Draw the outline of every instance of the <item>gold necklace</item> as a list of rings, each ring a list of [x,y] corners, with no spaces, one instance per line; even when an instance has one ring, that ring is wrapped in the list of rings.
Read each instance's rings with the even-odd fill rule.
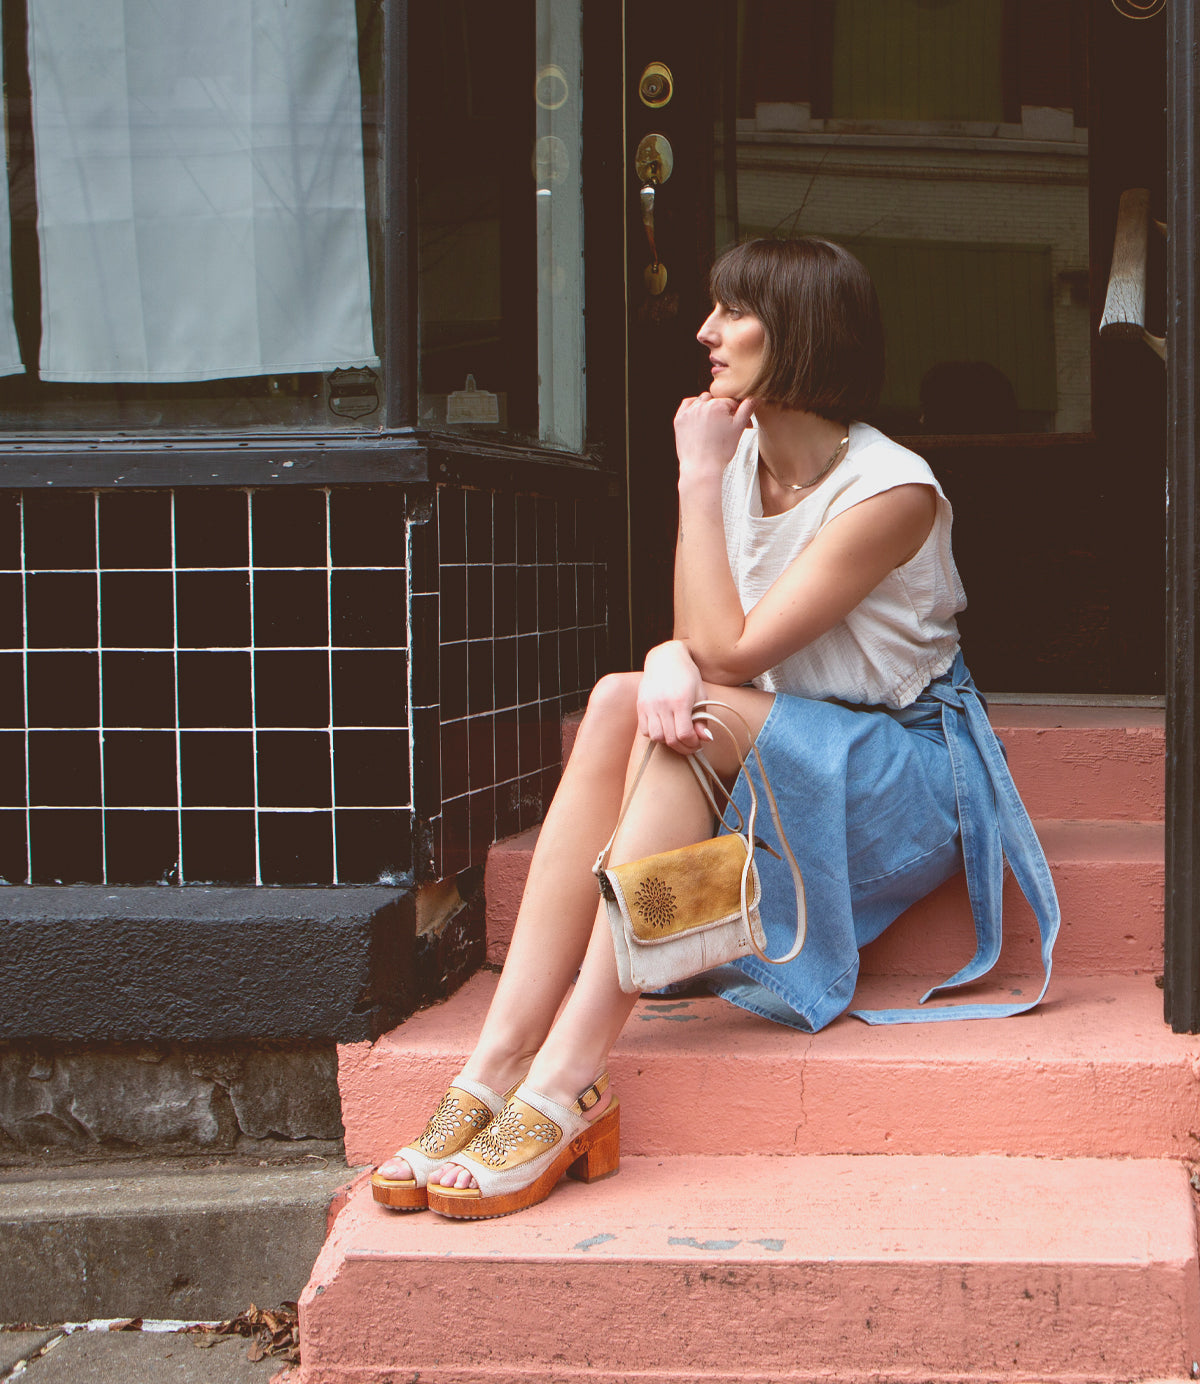
[[[799,484],[793,484],[782,481],[765,460],[760,451],[758,459],[760,464],[776,484],[782,488],[798,491],[806,489],[818,483],[833,467],[844,447],[848,446],[849,440],[848,434],[841,439],[826,463],[816,475],[807,482]]]

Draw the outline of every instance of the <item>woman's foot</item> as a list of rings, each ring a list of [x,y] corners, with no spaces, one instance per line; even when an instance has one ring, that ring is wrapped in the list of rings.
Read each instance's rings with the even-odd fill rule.
[[[607,1094],[608,1076],[605,1072],[568,1106],[534,1090],[528,1082],[522,1084],[484,1131],[472,1139],[436,1177],[429,1180],[427,1195],[430,1209],[453,1218],[485,1218],[508,1214],[545,1200],[564,1172],[588,1183],[619,1171],[619,1101]]]
[[[440,1169],[447,1156],[460,1150],[487,1126],[504,1105],[507,1096],[482,1083],[461,1075],[449,1089],[418,1139],[400,1150],[376,1169],[371,1178],[373,1196],[376,1201],[395,1210],[410,1211],[424,1209],[427,1203],[426,1187],[430,1175]]]
[[[476,1189],[478,1185],[472,1172],[466,1167],[448,1156],[442,1167],[431,1173],[428,1180],[430,1185],[463,1190]],[[580,1111],[583,1119],[590,1123],[601,1117],[615,1100],[615,1096],[608,1088],[608,1074],[604,1074],[576,1100],[581,1101],[595,1089],[599,1088],[599,1097]],[[571,1097],[557,1101],[557,1093],[539,1092],[548,1098],[570,1108],[572,1104]]]

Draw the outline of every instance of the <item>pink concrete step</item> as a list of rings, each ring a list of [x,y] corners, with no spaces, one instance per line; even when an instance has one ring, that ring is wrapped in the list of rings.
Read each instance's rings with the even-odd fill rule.
[[[992,701],[988,715],[1007,751],[1011,773],[1033,818],[1100,820],[1161,821],[1164,815],[1165,712],[1156,708],[1014,704]],[[581,716],[578,712],[563,722],[563,760],[568,759]]]
[[[786,1029],[714,999],[640,1000],[615,1049],[609,1067],[623,1106],[622,1150],[630,1156],[745,1154],[1005,1154],[1056,1157],[1194,1157],[1200,1128],[1200,1036],[1171,1034],[1162,1020],[1162,994],[1151,977],[1079,977],[1055,977],[1049,997],[1038,1010],[1011,1019],[874,1027],[845,1015],[817,1036]],[[339,1072],[347,1157],[351,1165],[375,1163],[420,1131],[451,1078],[466,1060],[494,988],[495,975],[482,973],[448,1001],[416,1015],[377,1042],[342,1046]],[[863,1004],[911,1003],[922,989],[916,978],[869,977],[859,986]],[[1035,992],[1027,978],[980,992],[980,999]]]
[[[1164,816],[1164,711],[1155,709],[993,704],[989,708],[990,719],[1007,750],[1011,773],[1033,818],[1097,820],[1162,821]]]
[[[1083,974],[1128,973],[1162,968],[1164,864],[1162,823],[1148,822],[1040,821],[1036,825],[1055,878],[1063,917],[1055,963],[1059,971]],[[959,876],[916,905],[863,954],[863,973],[949,975],[974,953],[974,935],[965,881]],[[500,964],[506,954],[538,831],[536,827],[491,847],[485,874],[488,960]],[[1034,972],[1040,953],[1036,923],[1011,873],[1005,887],[1006,950],[1001,965],[1014,974]]]
[[[1188,1376],[1200,1352],[1200,1296],[1192,1199],[1185,1168],[1171,1162],[985,1157],[624,1158],[619,1176],[588,1186],[567,1181],[543,1204],[511,1218],[455,1223],[425,1212],[401,1217],[376,1206],[361,1185],[339,1217],[300,1302],[303,1384],[527,1384],[544,1381],[752,1384],[865,1384],[869,1381],[1110,1381]]]

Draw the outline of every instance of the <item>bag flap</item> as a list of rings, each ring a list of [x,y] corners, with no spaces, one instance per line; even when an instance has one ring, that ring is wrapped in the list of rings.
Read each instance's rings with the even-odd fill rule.
[[[740,882],[747,851],[745,837],[730,833],[604,870],[627,914],[633,934],[641,942],[655,942],[740,916]],[[752,908],[758,901],[757,871],[752,869],[748,880],[747,905]]]

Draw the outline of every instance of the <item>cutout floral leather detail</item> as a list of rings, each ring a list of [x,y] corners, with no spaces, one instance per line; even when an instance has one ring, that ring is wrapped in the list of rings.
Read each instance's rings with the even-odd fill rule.
[[[633,898],[633,903],[645,919],[654,927],[666,927],[674,920],[677,909],[677,899],[669,885],[659,877],[650,877],[642,881]]]
[[[492,1118],[492,1111],[452,1086],[441,1101],[415,1146],[431,1158],[460,1149],[469,1133],[483,1131]]]
[[[563,1133],[557,1124],[523,1101],[513,1098],[489,1125],[472,1139],[463,1152],[489,1167],[498,1169],[519,1165],[538,1155],[559,1141]]]

